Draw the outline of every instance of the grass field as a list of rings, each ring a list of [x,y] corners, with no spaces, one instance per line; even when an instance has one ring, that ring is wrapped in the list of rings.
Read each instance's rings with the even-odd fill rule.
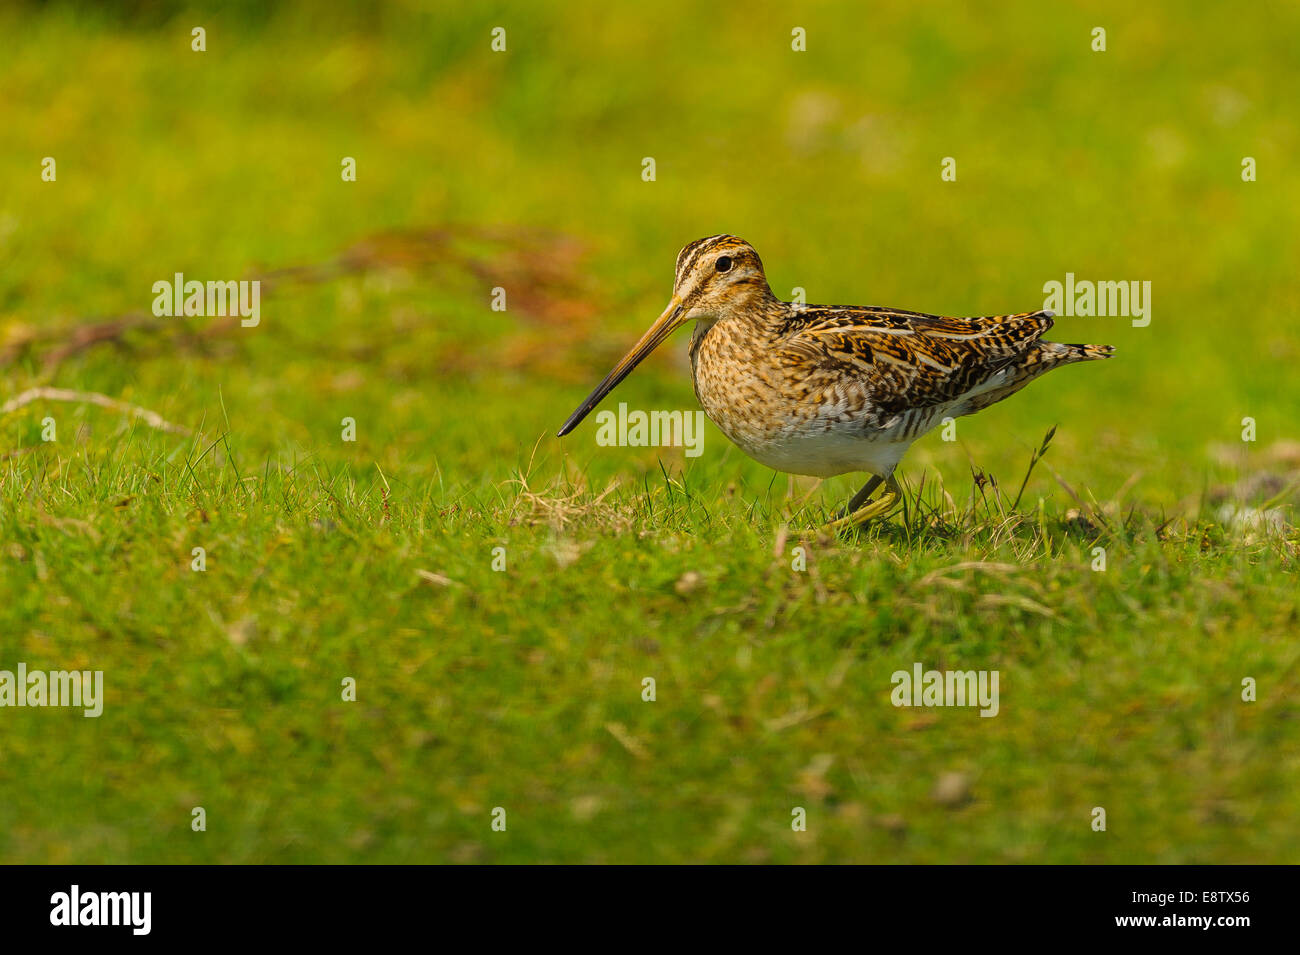
[[[0,11],[0,368],[0,665],[104,671],[103,716],[52,708],[0,708],[0,862],[1293,862],[1300,858],[1300,689],[1294,491],[1299,474],[1300,126],[1295,109],[1297,9],[1166,3],[1059,9],[1025,1],[974,13],[970,5],[742,4],[382,4],[359,13],[302,8],[34,5]],[[968,316],[1038,309],[1051,279],[1151,281],[1151,319],[1061,316],[1051,338],[1115,344],[1114,360],[1057,370],[1015,397],[918,443],[903,464],[910,509],[851,537],[816,530],[862,479],[788,479],[749,460],[709,424],[702,450],[597,446],[593,421],[561,441],[554,430],[668,301],[677,249],[719,231],[753,241],[778,294]],[[179,273],[198,280],[261,280],[261,320],[154,317],[152,284]],[[893,707],[891,673],[925,667],[1000,672],[1000,710]],[[609,406],[694,410],[683,332],[616,390]],[[1035,449],[1058,428],[1015,505]]]

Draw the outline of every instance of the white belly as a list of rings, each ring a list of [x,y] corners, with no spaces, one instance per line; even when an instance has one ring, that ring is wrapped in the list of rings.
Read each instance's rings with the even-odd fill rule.
[[[824,478],[852,472],[868,472],[883,476],[890,474],[912,442],[872,442],[860,436],[839,431],[826,431],[815,433],[800,432],[774,436],[761,442],[732,437],[733,441],[750,456],[764,465],[783,472]]]

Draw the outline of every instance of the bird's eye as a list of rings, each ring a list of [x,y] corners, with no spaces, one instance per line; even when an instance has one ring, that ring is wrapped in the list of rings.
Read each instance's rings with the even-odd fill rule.
[[[733,264],[732,258],[726,255],[718,257],[715,263],[716,272],[724,273],[730,270]]]

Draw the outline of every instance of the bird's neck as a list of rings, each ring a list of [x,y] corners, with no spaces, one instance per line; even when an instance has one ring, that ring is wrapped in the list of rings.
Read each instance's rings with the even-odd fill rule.
[[[791,310],[791,306],[777,298],[764,282],[741,291],[741,295],[720,313],[716,323],[735,331],[741,332],[757,340],[769,337],[779,331]]]
[[[787,320],[792,311],[792,306],[779,300],[764,284],[762,293],[749,296],[743,303],[734,301],[712,318],[697,319],[691,338],[690,354],[693,364],[697,359],[701,348],[707,338],[711,343],[711,350],[735,355],[746,354],[762,348],[782,335]]]

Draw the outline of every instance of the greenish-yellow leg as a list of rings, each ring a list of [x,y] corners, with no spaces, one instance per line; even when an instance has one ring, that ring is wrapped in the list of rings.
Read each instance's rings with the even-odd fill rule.
[[[825,525],[825,530],[838,531],[861,525],[877,517],[883,516],[895,508],[903,499],[902,491],[892,474],[887,478],[873,476],[851,500],[845,510],[840,513],[835,520]],[[866,504],[867,498],[883,482],[887,491],[877,500]]]

